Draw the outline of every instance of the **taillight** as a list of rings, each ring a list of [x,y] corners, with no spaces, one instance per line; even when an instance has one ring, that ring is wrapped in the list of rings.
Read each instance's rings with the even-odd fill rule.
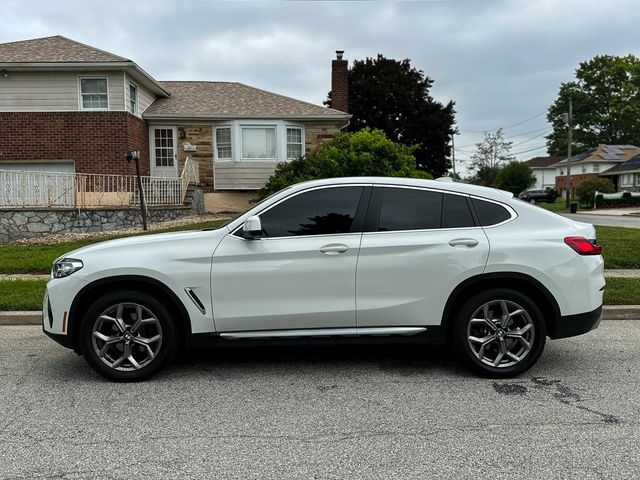
[[[601,246],[597,244],[595,240],[590,240],[583,237],[575,237],[573,236],[564,238],[564,242],[576,252],[581,255],[597,255],[601,254],[602,250]]]

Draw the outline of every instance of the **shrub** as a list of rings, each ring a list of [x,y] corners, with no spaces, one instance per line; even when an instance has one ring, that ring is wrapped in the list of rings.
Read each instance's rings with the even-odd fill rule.
[[[517,195],[531,186],[535,183],[536,179],[532,169],[527,163],[516,161],[511,161],[498,171],[495,180],[495,186],[498,188],[509,191],[515,195]]]
[[[429,174],[416,168],[416,160],[412,153],[416,148],[398,144],[387,138],[383,131],[366,128],[353,133],[340,132],[330,141],[321,146],[316,152],[309,153],[306,157],[279,164],[274,174],[270,177],[265,186],[258,194],[259,200],[292,184],[308,180],[324,178],[358,176],[381,176],[423,178],[433,178]]]
[[[580,203],[584,206],[593,207],[595,192],[607,193],[611,193],[615,190],[613,184],[609,179],[595,177],[593,178],[588,178],[578,185],[576,189],[576,194]]]

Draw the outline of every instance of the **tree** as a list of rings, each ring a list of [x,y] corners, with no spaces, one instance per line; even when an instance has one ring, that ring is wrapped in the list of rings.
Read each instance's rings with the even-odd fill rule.
[[[482,166],[478,168],[475,174],[467,178],[466,177],[466,181],[473,184],[485,186],[494,186],[497,175],[501,169],[501,166],[497,166],[493,167],[486,165],[488,166]]]
[[[579,184],[576,189],[576,194],[579,200],[582,205],[592,207],[595,199],[595,192],[606,193],[612,193],[614,190],[614,185],[609,179],[595,177],[586,179]]]
[[[359,176],[382,176],[424,178],[432,178],[428,173],[416,169],[416,161],[413,155],[415,147],[401,145],[390,140],[383,131],[365,128],[357,132],[340,132],[330,141],[322,145],[316,152],[312,152],[303,158],[279,164],[274,174],[269,179],[264,188],[259,191],[258,198],[263,198],[292,184],[307,180],[336,177]]]
[[[567,127],[562,115],[568,112],[569,97],[573,102],[573,137],[572,150],[574,154],[583,152],[602,144],[631,144],[640,145],[640,59],[633,55],[621,56],[601,55],[580,64],[575,74],[575,80],[562,84],[557,98],[548,110],[547,119],[553,126],[553,131],[547,138],[548,152],[553,155],[564,155],[567,151]]]
[[[487,132],[484,133],[484,139],[481,143],[476,143],[476,147],[477,151],[471,157],[472,162],[471,167],[472,170],[478,170],[483,167],[489,167],[493,169],[500,166],[506,162],[514,159],[514,156],[509,153],[513,142],[507,141],[503,138],[503,131],[501,127],[495,133]]]
[[[454,126],[454,103],[442,104],[431,97],[429,91],[433,84],[433,80],[425,75],[423,71],[413,68],[409,59],[400,61],[386,58],[379,53],[376,59],[355,60],[348,72],[348,110],[353,116],[348,129],[353,132],[366,127],[380,129],[393,141],[407,146],[416,145],[414,152],[417,168],[424,170],[437,177],[445,174],[450,167],[450,140]],[[331,91],[325,104],[331,106]]]
[[[531,167],[527,163],[516,161],[510,161],[507,165],[503,166],[498,173],[495,180],[495,186],[498,188],[509,191],[515,195],[516,195],[532,186],[536,182],[536,178]]]

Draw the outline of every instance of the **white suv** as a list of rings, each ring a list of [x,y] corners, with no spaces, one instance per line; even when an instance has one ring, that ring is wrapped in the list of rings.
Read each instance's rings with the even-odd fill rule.
[[[219,229],[135,237],[104,242],[71,252],[55,261],[44,302],[43,319],[45,333],[83,356],[96,371],[113,380],[138,380],[154,374],[182,348],[201,341],[224,342],[252,339],[288,339],[299,341],[345,337],[396,337],[408,342],[439,343],[451,341],[463,359],[480,374],[498,377],[516,376],[531,367],[541,355],[547,336],[553,339],[582,334],[596,327],[601,319],[604,280],[601,247],[596,244],[594,226],[576,222],[513,198],[509,192],[459,183],[395,178],[362,177],[319,180],[295,185],[277,193]]]

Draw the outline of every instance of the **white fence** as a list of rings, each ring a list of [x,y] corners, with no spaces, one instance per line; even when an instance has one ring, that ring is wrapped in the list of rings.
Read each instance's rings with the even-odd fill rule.
[[[595,195],[602,195],[604,199],[605,198],[607,199],[618,198],[622,198],[623,194],[627,192],[603,193],[597,192],[596,191]],[[629,194],[630,193],[632,197],[636,197],[640,196],[640,192],[628,192]]]
[[[0,171],[0,207],[76,207],[135,206],[140,204],[140,195],[136,177],[132,175],[105,175],[99,174],[31,172],[25,171]],[[181,177],[177,178],[143,176],[141,180],[146,206],[169,205],[179,205],[183,204],[189,183],[197,183],[199,176],[198,164],[187,157]]]

